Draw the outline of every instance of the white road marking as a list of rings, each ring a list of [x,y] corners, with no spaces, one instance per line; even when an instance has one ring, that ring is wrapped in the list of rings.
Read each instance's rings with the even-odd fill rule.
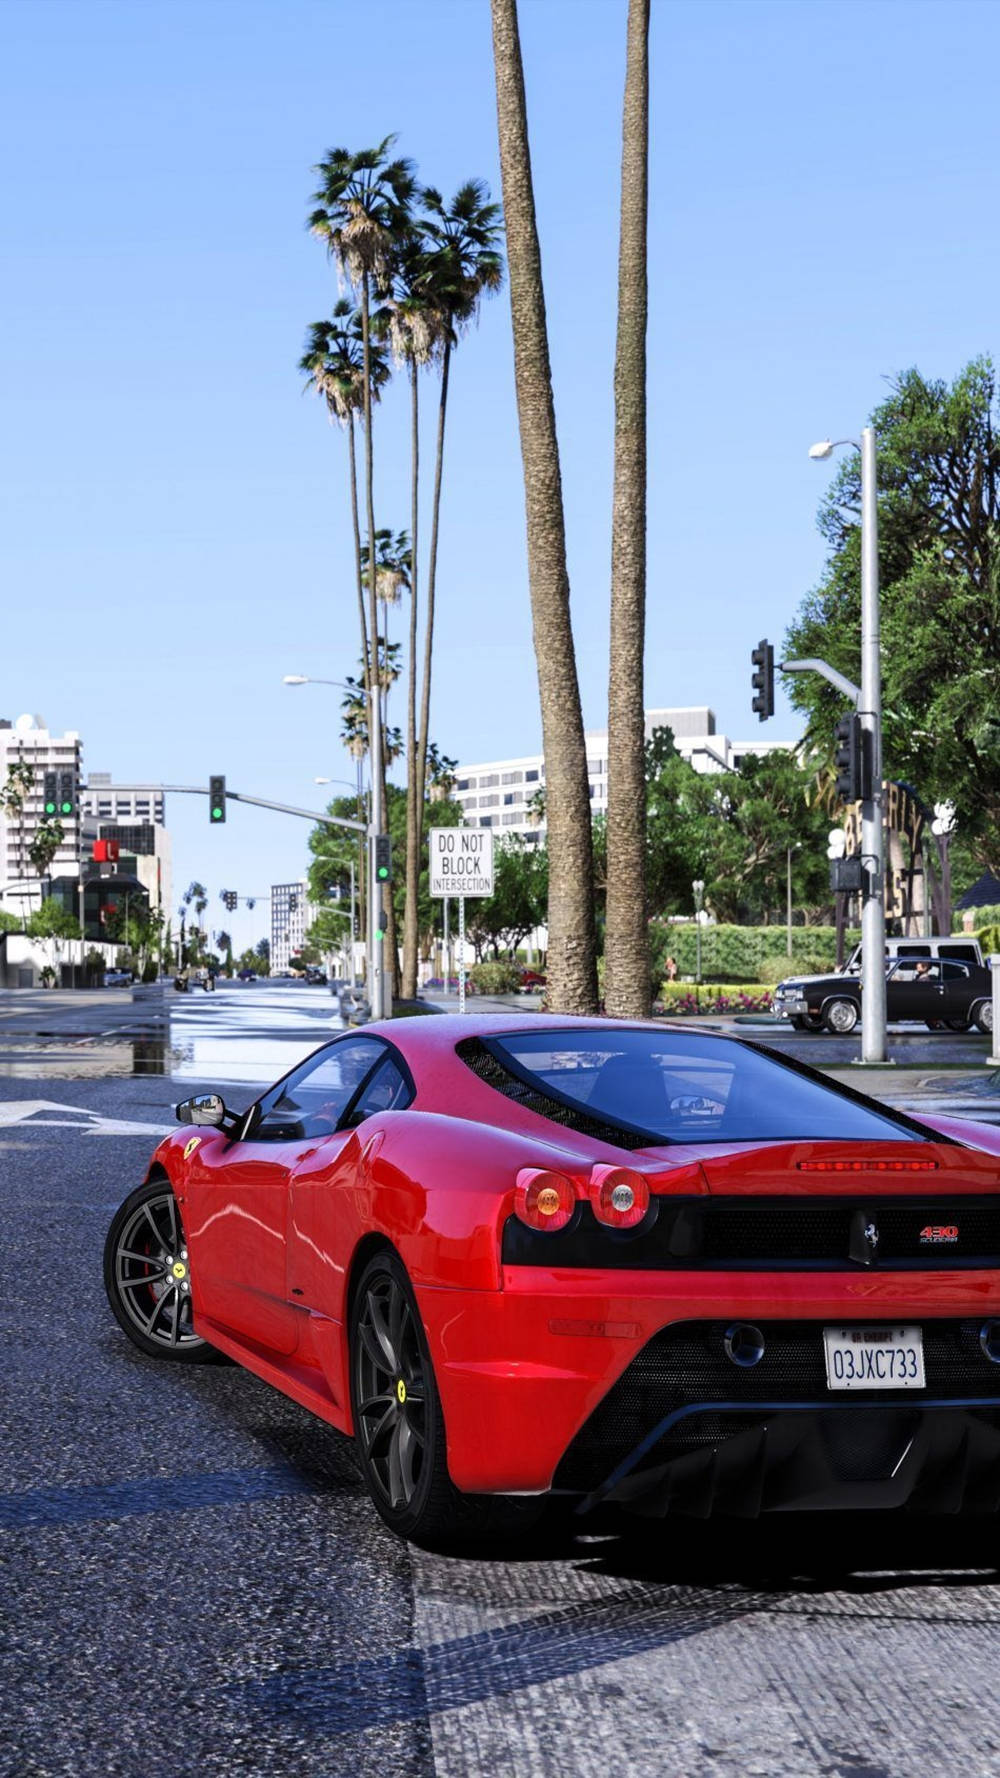
[[[161,1136],[171,1133],[173,1126],[113,1118],[89,1109],[39,1099],[39,1100],[0,1102],[0,1129],[26,1125],[30,1128],[49,1127],[73,1129],[84,1135],[131,1135],[148,1137]],[[43,1113],[57,1113],[57,1116],[48,1116]]]

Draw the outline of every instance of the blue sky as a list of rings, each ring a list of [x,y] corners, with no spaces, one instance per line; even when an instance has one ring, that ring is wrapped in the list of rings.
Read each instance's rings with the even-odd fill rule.
[[[39,711],[52,727],[82,732],[87,767],[134,779],[200,783],[222,770],[233,788],[320,808],[314,775],[354,776],[340,743],[336,693],[280,685],[286,671],[341,678],[356,662],[345,440],[301,393],[295,367],[305,328],[336,300],[336,276],[303,227],[313,164],[332,145],[364,146],[395,130],[426,181],[451,192],[463,178],[482,175],[499,194],[488,0],[252,0],[5,0],[0,10],[0,148],[3,158],[0,354],[6,418],[0,439],[0,556],[4,593],[0,716]],[[778,640],[823,563],[814,515],[830,470],[805,458],[813,439],[858,431],[892,374],[910,365],[950,378],[971,355],[997,347],[1000,7],[988,0],[653,0],[649,348],[650,441],[647,705],[710,703],[731,736],[763,734],[749,710],[749,650],[763,633]],[[566,505],[575,628],[586,725],[605,723],[612,397],[624,0],[522,0],[521,19]],[[446,461],[433,733],[444,751],[468,760],[535,750],[540,734],[524,553],[523,502],[506,293],[489,304],[455,359]],[[210,887],[214,918],[246,942],[264,930],[260,912],[227,922],[217,891],[261,892],[304,869],[306,824],[232,807],[225,828],[210,830],[204,801],[172,799],[177,891],[196,875]],[[387,397],[378,419],[377,525],[409,520],[403,388]],[[795,737],[795,715],[780,701],[773,736]]]

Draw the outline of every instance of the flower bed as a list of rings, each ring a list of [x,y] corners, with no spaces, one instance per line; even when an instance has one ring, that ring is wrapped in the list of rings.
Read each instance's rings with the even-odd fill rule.
[[[769,1013],[772,1007],[772,994],[765,990],[749,990],[742,984],[694,984],[673,982],[663,984],[657,997],[654,1010],[658,1014],[668,1016],[759,1013]]]

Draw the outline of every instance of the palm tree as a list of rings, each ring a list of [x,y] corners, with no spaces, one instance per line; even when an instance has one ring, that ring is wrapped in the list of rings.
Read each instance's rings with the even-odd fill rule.
[[[364,601],[364,584],[358,502],[354,417],[364,409],[364,368],[362,314],[346,299],[340,299],[334,307],[332,320],[311,323],[299,368],[306,377],[306,387],[325,401],[329,416],[347,429],[349,448],[349,484],[354,543],[356,587],[365,690],[368,684],[368,635]],[[374,338],[370,343],[369,360],[372,402],[377,402],[391,374],[385,352]]]
[[[426,788],[439,526],[444,444],[451,355],[463,331],[477,315],[483,294],[495,294],[502,286],[504,265],[499,245],[502,228],[500,206],[492,202],[486,182],[474,179],[464,182],[448,207],[434,187],[423,190],[422,248],[411,269],[413,300],[420,306],[419,337],[428,354],[439,358],[441,369],[429,555],[419,730],[415,732],[415,763],[412,775],[412,824],[408,820],[403,972],[404,994],[415,995],[418,949],[418,895]],[[416,633],[412,632],[415,664]]]
[[[524,471],[529,579],[546,770],[549,882],[548,996],[554,1011],[593,1014],[598,1006],[589,779],[570,615],[564,520],[539,246],[533,194],[516,0],[491,0],[500,152],[515,360],[515,378]]]
[[[395,138],[390,135],[374,148],[352,154],[343,148],[332,149],[315,170],[320,180],[308,226],[325,244],[338,266],[361,294],[363,405],[365,440],[365,483],[368,537],[375,538],[373,475],[371,340],[371,298],[387,291],[399,242],[408,233],[410,207],[417,187],[410,161],[404,159],[388,160],[388,152]],[[369,727],[372,739],[373,820],[377,829],[384,824],[385,796],[385,763],[379,734],[380,714],[373,685],[369,684]],[[377,631],[375,559],[369,563],[368,593],[369,648],[373,647]],[[381,969],[377,963],[372,997],[376,1017],[383,1012]]]
[[[646,805],[644,689],[643,677],[646,585],[646,388],[649,35],[650,0],[629,0],[623,123],[617,341],[614,380],[615,428],[609,678],[606,941],[605,1002],[609,1014],[631,1018],[649,1016],[651,995],[646,878]]]

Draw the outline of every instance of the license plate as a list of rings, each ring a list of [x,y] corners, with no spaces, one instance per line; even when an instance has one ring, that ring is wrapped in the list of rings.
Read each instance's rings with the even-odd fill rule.
[[[924,1389],[925,1383],[922,1330],[919,1326],[897,1326],[889,1328],[850,1328],[826,1327],[823,1332],[828,1389],[842,1391],[858,1391],[888,1389]]]

